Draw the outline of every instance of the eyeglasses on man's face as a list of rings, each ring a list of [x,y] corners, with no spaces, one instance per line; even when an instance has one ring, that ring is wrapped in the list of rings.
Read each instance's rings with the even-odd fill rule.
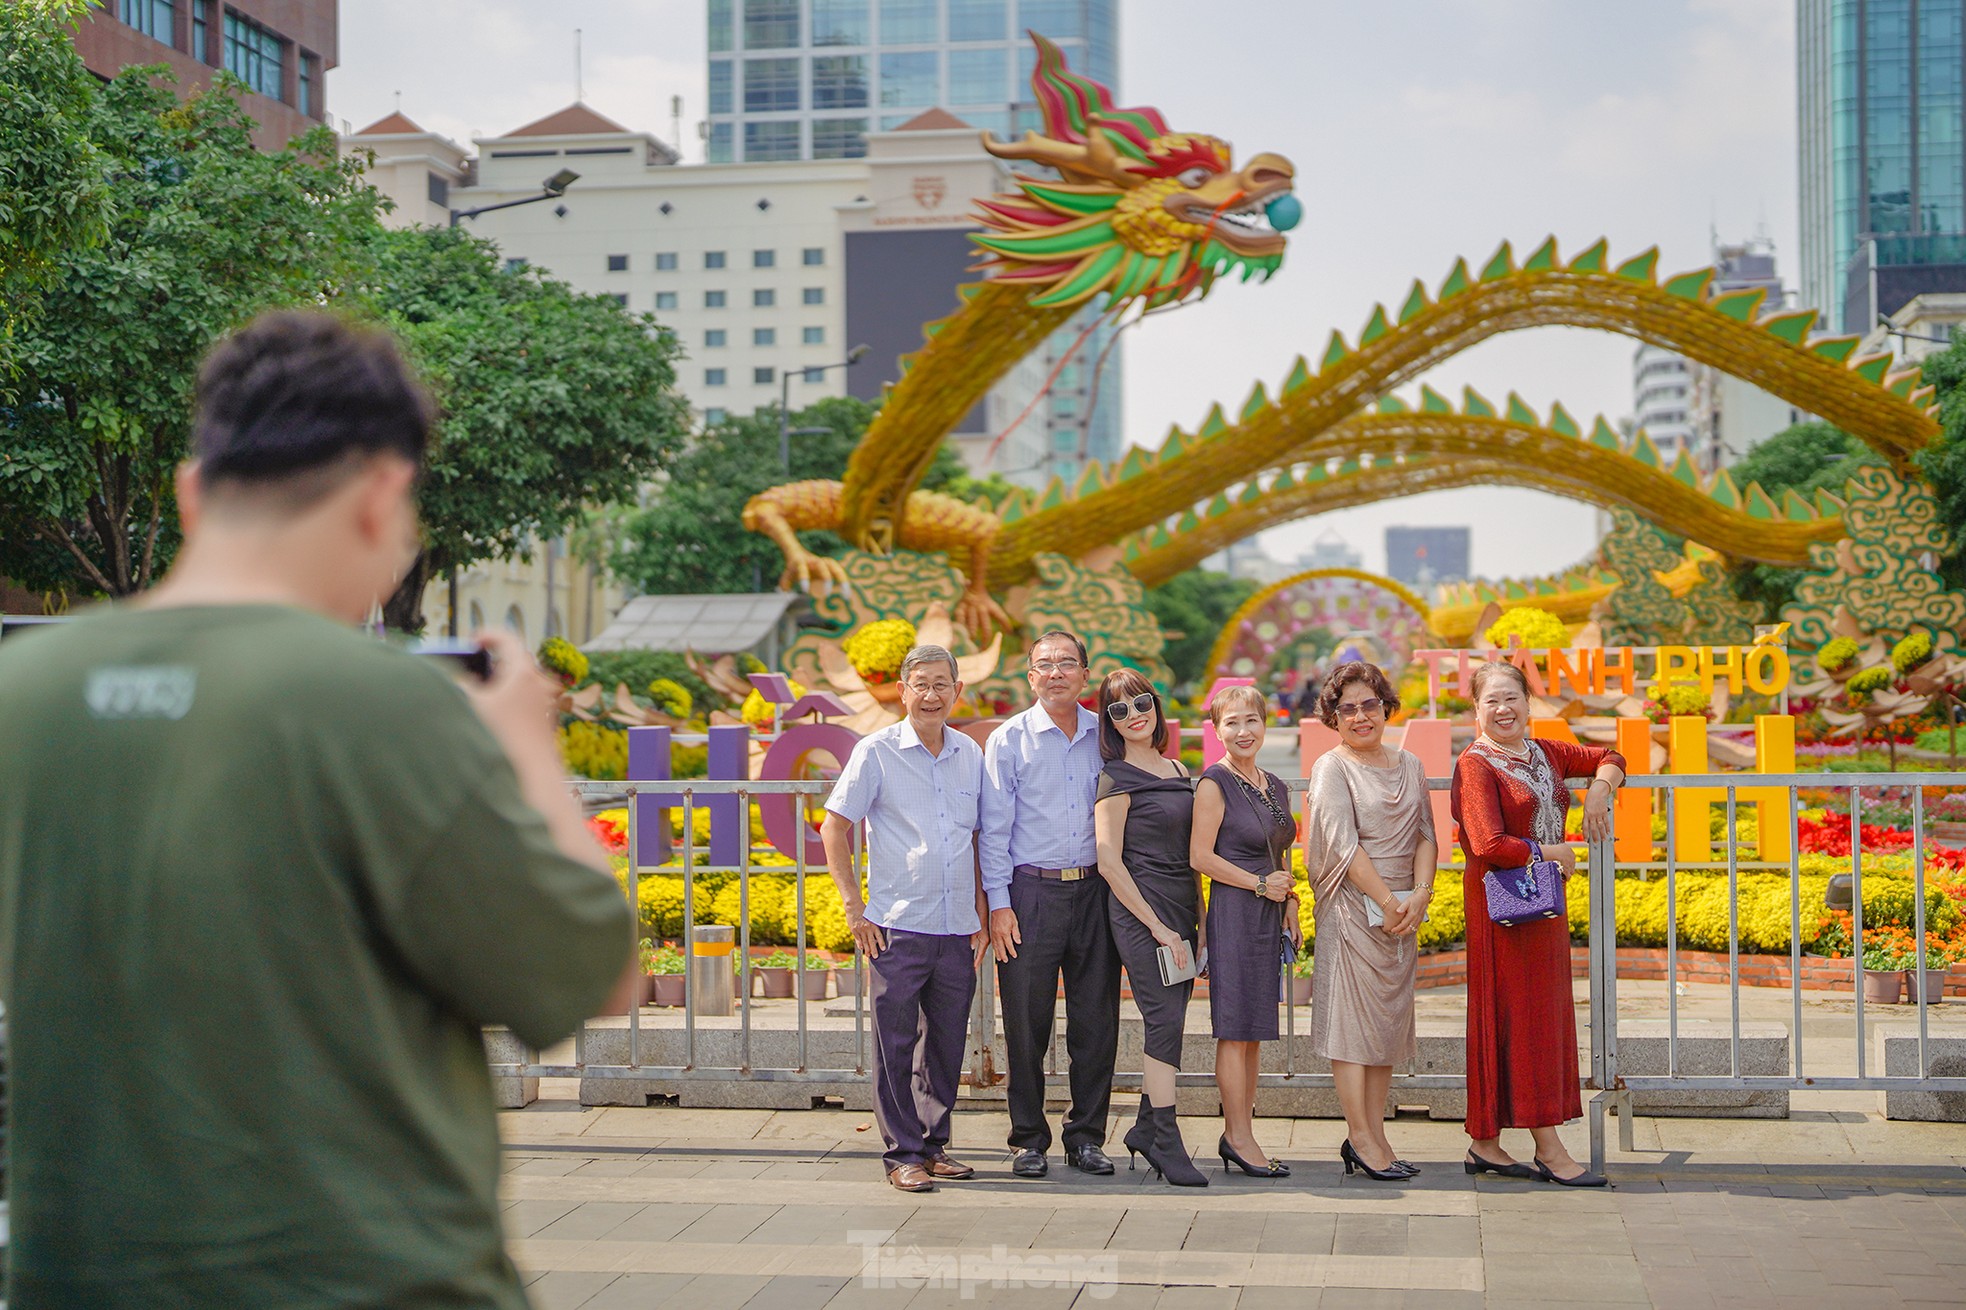
[[[947,698],[955,692],[955,684],[948,681],[924,682],[909,682],[904,684],[914,695]]]
[[[1031,666],[1032,670],[1040,675],[1063,674],[1069,675],[1080,670],[1083,666],[1076,658],[1063,658],[1065,659],[1034,661]]]
[[[1116,723],[1122,723],[1136,715],[1152,714],[1156,705],[1156,697],[1151,693],[1142,693],[1127,700],[1116,701],[1106,707],[1107,715]]]
[[[1341,718],[1374,717],[1384,709],[1384,702],[1379,698],[1374,697],[1349,703],[1341,703],[1336,706],[1336,715]]]

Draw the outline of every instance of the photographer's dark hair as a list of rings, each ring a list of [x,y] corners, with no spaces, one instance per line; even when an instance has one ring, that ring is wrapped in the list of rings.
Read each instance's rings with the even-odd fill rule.
[[[311,503],[342,483],[352,457],[391,452],[421,467],[433,419],[432,403],[387,334],[322,312],[278,311],[266,313],[218,343],[207,356],[199,375],[191,451],[207,487],[269,493],[296,507]]]
[[[1337,709],[1346,688],[1355,684],[1365,684],[1382,703],[1383,712],[1388,718],[1399,709],[1401,703],[1396,689],[1382,669],[1365,661],[1353,661],[1336,665],[1327,676],[1321,688],[1317,706],[1317,717],[1328,727],[1337,728]]]
[[[1154,716],[1156,720],[1151,744],[1156,751],[1164,751],[1170,738],[1170,730],[1165,716],[1164,703],[1152,683],[1139,671],[1123,667],[1107,675],[1098,688],[1097,699],[1099,746],[1103,760],[1112,761],[1123,759],[1126,743],[1106,711],[1108,706],[1149,692],[1155,696]]]

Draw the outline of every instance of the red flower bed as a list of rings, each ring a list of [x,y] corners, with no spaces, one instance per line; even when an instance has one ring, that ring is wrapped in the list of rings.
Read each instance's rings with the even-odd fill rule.
[[[625,822],[610,817],[597,815],[587,819],[589,830],[604,849],[611,854],[625,854],[627,847],[627,834]]]

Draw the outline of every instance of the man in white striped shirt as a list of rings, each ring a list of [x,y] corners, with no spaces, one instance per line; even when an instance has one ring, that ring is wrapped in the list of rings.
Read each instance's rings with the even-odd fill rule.
[[[822,837],[830,873],[841,894],[849,927],[872,969],[875,1115],[887,1146],[884,1158],[889,1183],[906,1192],[932,1191],[936,1180],[969,1178],[974,1170],[947,1155],[951,1113],[959,1082],[977,966],[988,943],[975,841],[982,780],[982,749],[946,723],[962,690],[953,656],[940,646],[917,646],[904,658],[899,677],[905,720],[871,734],[856,744],[827,802]],[[867,823],[867,896],[864,904],[850,849],[853,825]]]

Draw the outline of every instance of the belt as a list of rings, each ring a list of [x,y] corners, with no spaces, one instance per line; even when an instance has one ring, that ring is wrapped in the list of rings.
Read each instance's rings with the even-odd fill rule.
[[[1096,866],[1079,866],[1053,869],[1027,865],[1015,865],[1014,873],[1050,880],[1075,881],[1093,877],[1097,872]]]

